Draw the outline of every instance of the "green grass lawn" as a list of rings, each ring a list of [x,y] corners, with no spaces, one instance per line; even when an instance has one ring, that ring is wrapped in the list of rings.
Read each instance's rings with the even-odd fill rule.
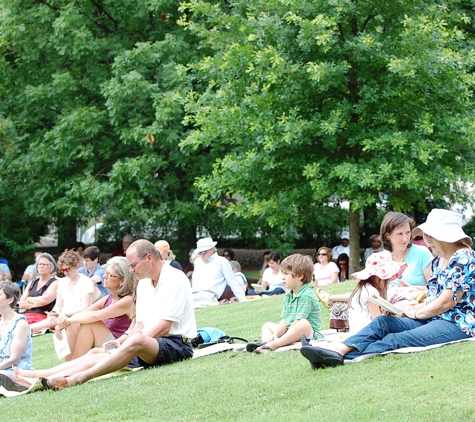
[[[236,354],[231,351],[108,379],[91,382],[58,392],[42,391],[11,399],[1,398],[1,421],[142,421],[225,421],[229,420],[300,421],[469,421],[475,420],[475,395],[471,386],[473,380],[470,359],[473,353],[473,343],[464,343],[449,346],[418,354],[385,356],[326,370],[311,371],[308,363],[298,351],[276,352],[264,356],[247,353]],[[278,321],[283,297],[278,297],[197,310],[196,314],[198,326],[216,326],[231,335],[244,337],[252,340],[260,336],[260,327],[266,320]],[[58,364],[53,350],[51,334],[34,338],[34,361],[36,369]],[[338,293],[353,289],[354,281],[328,287],[329,292]],[[323,320],[322,329],[328,328],[329,309],[322,308]]]

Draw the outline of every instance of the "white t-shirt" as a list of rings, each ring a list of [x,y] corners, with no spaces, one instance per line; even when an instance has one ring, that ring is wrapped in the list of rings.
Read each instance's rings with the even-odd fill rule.
[[[189,281],[185,274],[181,271],[165,263],[162,268],[157,286],[155,288],[150,279],[146,278],[139,280],[137,288],[136,315],[136,321],[144,324],[142,332],[146,335],[161,320],[165,320],[172,321],[169,333],[171,335],[181,335],[188,338],[194,338],[197,334],[196,322],[194,312],[194,304]]]
[[[358,332],[372,321],[372,317],[367,304],[369,295],[375,295],[380,297],[378,290],[370,284],[368,282],[363,288],[360,292],[353,296],[349,308],[349,325],[350,333],[354,334]]]
[[[278,274],[273,274],[271,268],[266,268],[264,271],[262,279],[268,283],[268,290],[271,291],[277,288],[281,288],[285,290],[285,286],[283,280],[283,276],[281,271],[280,269]]]
[[[332,284],[331,275],[335,273],[339,273],[340,271],[337,265],[333,262],[329,262],[323,270],[321,263],[316,263],[314,266],[314,277],[318,286],[324,286]],[[338,276],[337,281],[338,283]]]
[[[343,254],[344,253],[350,256],[350,247],[349,245],[345,247],[341,245],[336,245],[332,250],[332,258],[336,260],[338,259],[339,255]]]
[[[72,314],[84,309],[92,304],[92,295],[90,303],[84,303],[83,300],[85,295],[94,292],[94,287],[92,281],[86,276],[80,273],[80,278],[73,288],[69,278],[65,277],[58,280],[57,297],[62,297],[63,301],[63,307],[58,311],[67,314]]]

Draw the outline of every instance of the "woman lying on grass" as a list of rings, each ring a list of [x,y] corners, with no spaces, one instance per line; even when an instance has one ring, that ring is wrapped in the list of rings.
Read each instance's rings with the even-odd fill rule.
[[[427,283],[427,299],[424,304],[407,305],[401,309],[406,316],[401,318],[388,315],[379,316],[359,332],[340,343],[331,343],[322,347],[315,347],[305,344],[301,350],[302,355],[310,361],[312,369],[323,368],[327,366],[336,366],[344,363],[344,357],[350,359],[369,354],[378,354],[388,351],[406,347],[421,347],[469,338],[475,335],[475,321],[473,317],[475,309],[475,252],[471,249],[472,239],[462,231],[462,215],[451,211],[435,209],[429,213],[426,222],[413,230],[412,234],[416,236],[422,233],[424,240],[436,256],[431,265],[431,275]]]

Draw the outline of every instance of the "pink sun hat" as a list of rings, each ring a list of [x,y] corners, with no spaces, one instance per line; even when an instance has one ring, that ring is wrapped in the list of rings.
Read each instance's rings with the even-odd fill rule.
[[[351,275],[353,279],[366,280],[372,276],[376,276],[383,280],[393,280],[399,277],[403,272],[407,266],[407,263],[393,261],[392,254],[388,251],[383,251],[383,252],[371,254],[366,261],[366,265],[364,269]]]

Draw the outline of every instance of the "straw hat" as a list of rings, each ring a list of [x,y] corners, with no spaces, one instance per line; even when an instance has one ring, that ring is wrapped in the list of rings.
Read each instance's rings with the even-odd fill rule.
[[[464,232],[462,228],[462,214],[452,211],[441,209],[434,209],[428,214],[426,222],[413,229],[412,233],[413,237],[422,235],[424,233],[434,238],[439,241],[449,243],[454,243],[460,241],[469,246],[473,244],[471,237]]]
[[[211,249],[216,246],[217,242],[214,242],[212,238],[202,238],[197,241],[197,247],[194,251],[194,253],[197,253]]]
[[[371,254],[367,259],[365,268],[361,271],[351,274],[352,278],[363,280],[367,280],[372,276],[376,276],[383,280],[393,280],[399,277],[407,266],[407,263],[393,261],[391,253],[388,251],[382,251],[384,252]]]

